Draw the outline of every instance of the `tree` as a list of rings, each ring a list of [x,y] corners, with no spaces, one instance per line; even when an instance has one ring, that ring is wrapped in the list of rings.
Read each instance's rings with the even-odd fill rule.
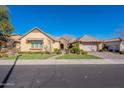
[[[8,10],[6,6],[4,6],[0,5],[0,32],[3,34],[11,34],[13,31],[14,30],[10,22],[10,20],[8,14]]]
[[[72,53],[80,54],[79,44],[80,43],[76,42],[72,44],[72,48],[70,50],[71,54]]]
[[[6,44],[5,41],[6,43],[9,39],[10,41],[10,35],[14,30],[10,22],[9,16],[8,13],[8,8],[6,6],[0,5],[0,45],[0,50],[1,48],[3,44],[3,43],[1,43],[2,42],[4,42],[4,44]]]

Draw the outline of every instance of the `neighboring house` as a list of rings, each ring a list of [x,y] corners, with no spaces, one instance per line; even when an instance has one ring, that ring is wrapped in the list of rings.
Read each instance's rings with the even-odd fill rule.
[[[14,46],[18,49],[20,49],[20,40],[19,39],[23,36],[18,34],[14,34],[12,35],[11,36],[11,37],[14,41]]]
[[[6,40],[3,40],[4,38],[3,34],[0,32],[0,44],[1,44]]]
[[[2,34],[0,31],[0,51],[2,48],[6,48],[8,40],[8,38],[11,36],[7,34]]]
[[[114,51],[112,52],[120,51],[124,51],[124,38],[114,38],[116,39],[105,40],[104,43],[108,48],[109,51]]]
[[[21,36],[22,35],[13,35],[12,37],[15,41],[16,48],[17,48],[21,49],[19,50],[23,52],[29,51],[33,52],[40,51],[44,51],[53,52],[54,50],[54,48],[56,48],[60,49],[60,45],[59,41],[46,33],[42,31],[38,28],[33,28],[32,30],[25,34]]]
[[[91,36],[85,35],[75,41],[79,42],[79,48],[84,50],[87,51],[98,51],[102,49],[103,48],[102,43],[102,41],[95,38]]]

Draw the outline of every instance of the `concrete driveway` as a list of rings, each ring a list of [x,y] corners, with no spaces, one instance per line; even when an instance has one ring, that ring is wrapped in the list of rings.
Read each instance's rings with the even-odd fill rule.
[[[100,57],[106,59],[124,59],[124,55],[119,54],[115,53],[107,52],[89,52],[90,55],[92,55]]]

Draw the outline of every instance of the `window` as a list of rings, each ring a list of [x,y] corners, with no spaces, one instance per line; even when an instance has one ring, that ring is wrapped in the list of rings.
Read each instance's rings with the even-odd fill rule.
[[[40,41],[35,41],[31,42],[31,48],[39,49],[42,48],[42,44],[44,44]]]

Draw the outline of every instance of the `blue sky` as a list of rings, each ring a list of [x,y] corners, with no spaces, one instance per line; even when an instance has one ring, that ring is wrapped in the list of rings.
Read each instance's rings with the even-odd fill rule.
[[[8,6],[9,10],[9,15],[11,19],[11,23],[12,23],[15,29],[15,33],[19,34],[23,34],[35,27],[39,27],[41,29],[45,32],[50,34],[54,36],[61,36],[65,34],[69,34],[75,36],[75,37],[79,37],[86,34],[89,35],[93,36],[97,38],[104,39],[117,37],[114,34],[115,31],[122,26],[124,26],[124,6],[34,6],[36,5],[29,6],[19,5],[17,6]]]

